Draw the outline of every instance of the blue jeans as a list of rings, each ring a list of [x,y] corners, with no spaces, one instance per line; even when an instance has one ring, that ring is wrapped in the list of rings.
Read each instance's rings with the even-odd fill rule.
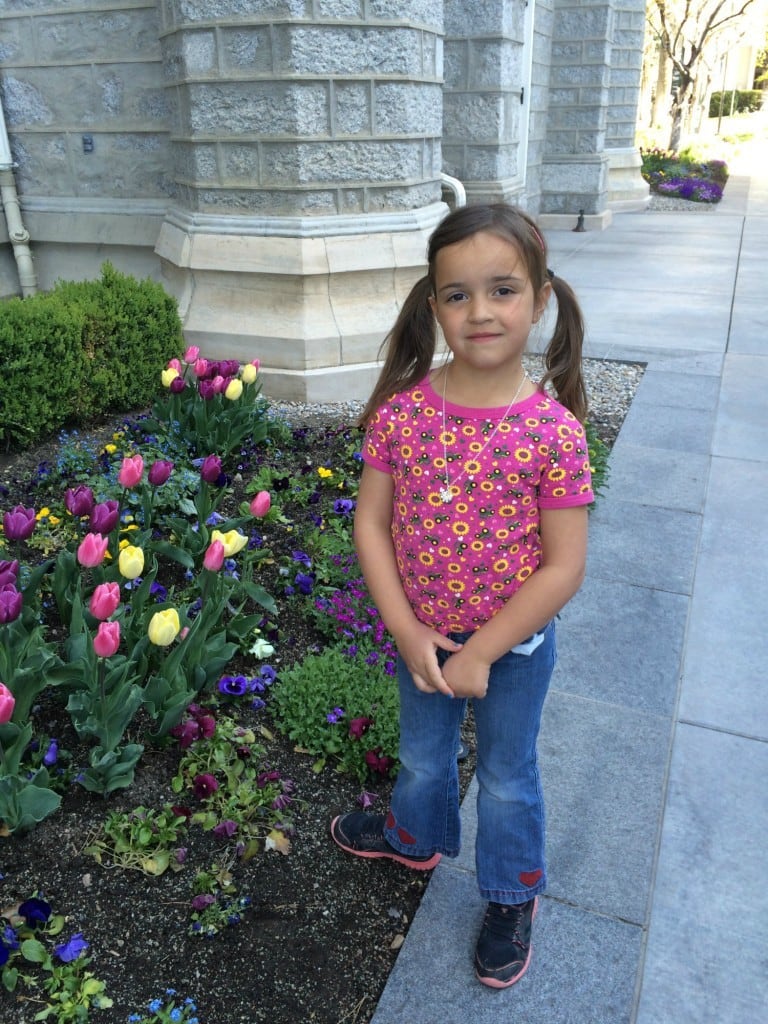
[[[504,904],[520,904],[546,889],[544,810],[536,747],[542,710],[556,660],[555,623],[551,622],[539,633],[492,664],[486,697],[473,701],[477,743],[477,834],[475,855],[478,886],[483,899]],[[400,853],[427,857],[436,852],[455,858],[460,850],[459,782],[456,755],[467,700],[418,691],[403,661],[398,659],[398,678],[400,694],[400,770],[393,793],[384,836]],[[455,634],[453,640],[465,640],[469,634]],[[441,664],[448,655],[439,651]]]

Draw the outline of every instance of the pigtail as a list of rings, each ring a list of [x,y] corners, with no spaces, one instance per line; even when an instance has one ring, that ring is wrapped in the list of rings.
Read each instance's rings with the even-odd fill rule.
[[[380,405],[394,393],[408,389],[426,376],[433,361],[436,344],[436,331],[434,318],[428,301],[433,291],[430,277],[426,275],[416,282],[404,303],[393,327],[385,339],[382,348],[386,347],[386,356],[376,385],[358,421],[358,426],[365,427]]]
[[[588,409],[588,400],[582,372],[582,349],[585,330],[582,312],[575,294],[569,285],[561,278],[553,275],[551,282],[557,301],[557,316],[554,331],[544,356],[546,371],[541,382],[542,387],[550,381],[559,401],[574,414],[582,424],[586,418]]]

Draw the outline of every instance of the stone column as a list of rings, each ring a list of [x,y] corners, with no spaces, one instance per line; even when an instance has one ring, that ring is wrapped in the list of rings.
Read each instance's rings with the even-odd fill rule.
[[[379,348],[411,283],[423,271],[427,235],[447,210],[441,200],[442,54],[442,0],[216,0],[161,0],[163,63],[174,108],[173,138],[177,199],[167,216],[157,244],[167,282],[179,298],[187,337],[209,355],[262,359],[267,392],[275,397],[321,400],[366,396],[375,378]]]
[[[469,4],[460,0],[445,0],[445,76],[443,138],[443,157],[445,170],[464,184],[468,202],[516,201],[524,188],[527,131],[528,85],[524,56],[526,0],[482,0]]]
[[[606,153],[609,159],[608,200],[611,210],[618,212],[644,209],[650,201],[650,189],[640,173],[642,162],[639,150],[635,143],[635,137],[640,99],[645,21],[645,0],[614,0],[615,12],[613,27],[606,140]]]
[[[608,158],[605,152],[608,98],[610,82],[611,44],[614,10],[609,0],[556,0],[554,11],[548,122],[541,182],[541,221],[546,227],[576,227],[579,215],[583,210],[585,227],[600,228],[611,220],[607,210],[608,188]]]

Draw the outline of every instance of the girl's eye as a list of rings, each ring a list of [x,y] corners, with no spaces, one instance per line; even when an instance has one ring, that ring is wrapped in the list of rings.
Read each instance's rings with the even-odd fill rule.
[[[515,294],[514,290],[510,287],[506,286],[502,286],[497,289],[496,294],[503,296],[507,296]]]
[[[447,302],[455,302],[460,301],[466,297],[464,293],[457,292],[452,294],[448,295],[446,299]]]

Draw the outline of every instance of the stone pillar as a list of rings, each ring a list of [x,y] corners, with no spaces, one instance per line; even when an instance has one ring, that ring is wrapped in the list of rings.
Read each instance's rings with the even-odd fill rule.
[[[262,359],[266,392],[275,397],[321,400],[366,396],[376,376],[379,348],[411,283],[423,271],[427,236],[447,210],[441,200],[442,56],[442,0],[291,0],[218,0],[213,13],[209,0],[160,0],[164,67],[174,106],[173,136],[177,201],[168,213],[157,244],[167,282],[179,299],[187,337],[209,355]]]
[[[540,219],[545,226],[563,228],[576,226],[581,210],[585,216],[584,225],[589,228],[601,228],[611,220],[607,211],[608,191],[608,158],[605,153],[613,16],[613,8],[608,0],[557,0],[554,10],[548,124],[544,161],[542,168]]]
[[[645,21],[645,0],[614,0],[615,13],[613,27],[606,140],[606,152],[609,158],[608,199],[610,208],[613,212],[643,210],[650,202],[650,189],[640,173],[642,164],[639,148],[634,144],[640,99]]]
[[[528,70],[524,62],[526,5],[525,0],[479,0],[471,4],[457,0],[445,0],[445,79],[443,133],[443,159],[445,170],[464,184],[468,202],[517,201],[525,185],[528,97]]]

